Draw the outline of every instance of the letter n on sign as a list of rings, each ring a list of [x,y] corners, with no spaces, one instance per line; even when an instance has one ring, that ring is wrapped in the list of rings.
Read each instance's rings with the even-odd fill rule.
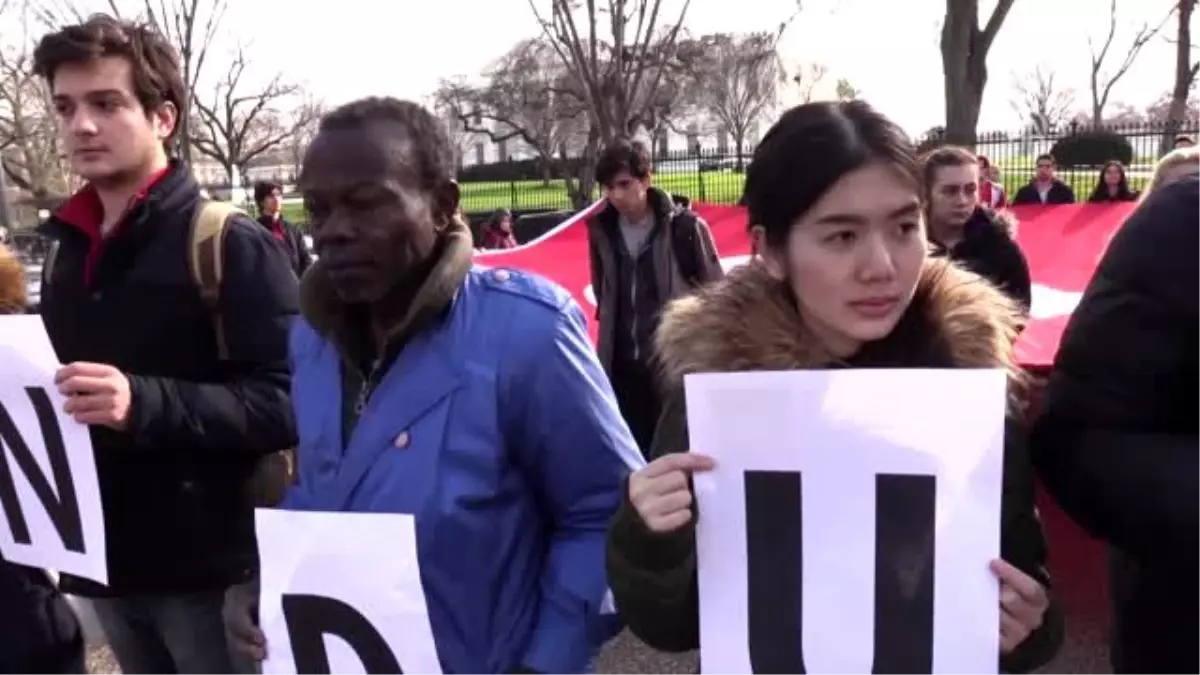
[[[60,412],[61,398],[50,382],[47,386],[16,387],[0,385],[0,506],[5,520],[0,526],[0,548],[7,560],[32,566],[53,569],[105,583],[107,578],[103,521],[93,453],[87,430]]]

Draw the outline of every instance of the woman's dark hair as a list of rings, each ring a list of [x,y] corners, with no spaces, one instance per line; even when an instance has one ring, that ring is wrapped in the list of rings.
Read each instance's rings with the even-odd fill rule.
[[[254,184],[253,193],[255,205],[261,207],[264,200],[277,190],[282,193],[283,186],[279,183],[274,181],[259,181]]]
[[[511,211],[505,208],[495,209],[487,223],[488,228],[498,228],[502,220],[506,217],[511,218]]]
[[[864,101],[808,103],[789,109],[767,132],[760,142],[747,169],[741,204],[747,208],[750,226],[764,227],[767,244],[777,248],[785,244],[794,222],[810,209],[842,177],[874,161],[881,161],[893,166],[912,181],[915,191],[920,184],[920,167],[913,144],[901,128]]]
[[[1129,187],[1124,166],[1119,160],[1110,160],[1101,169],[1095,186],[1088,200],[1090,202],[1129,201],[1136,199],[1136,195]],[[1110,196],[1105,178],[1108,168],[1116,165],[1120,174],[1120,178],[1115,195]]]
[[[130,65],[132,91],[147,115],[159,110],[164,103],[171,103],[181,117],[184,113],[185,87],[177,51],[163,35],[151,26],[119,20],[104,14],[95,14],[81,24],[66,26],[57,31],[43,36],[34,51],[34,72],[46,80],[52,90],[57,71],[62,65],[86,63],[104,57],[117,57],[126,60]],[[168,138],[174,135],[179,128],[177,123]]]
[[[595,171],[595,179],[600,186],[607,186],[621,171],[627,171],[634,179],[643,180],[649,177],[652,171],[652,162],[649,150],[645,144],[627,139],[621,138],[604,148],[597,160]]]

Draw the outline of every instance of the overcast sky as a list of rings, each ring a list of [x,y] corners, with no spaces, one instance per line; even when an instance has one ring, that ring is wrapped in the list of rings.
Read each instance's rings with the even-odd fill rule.
[[[419,100],[431,94],[441,77],[476,74],[519,39],[539,32],[527,0],[248,0],[232,3],[210,68],[218,70],[237,41],[249,41],[256,78],[266,78],[280,69],[335,105],[367,94],[387,94]],[[820,62],[830,68],[829,82],[845,76],[866,98],[917,135],[944,118],[942,70],[937,38],[945,0],[805,0],[804,9],[786,34],[780,52],[789,63]],[[1090,110],[1088,36],[1102,40],[1108,28],[1108,0],[1017,0],[989,56],[990,79],[985,96],[979,131],[1015,127],[1020,121],[1012,106],[1014,73],[1026,73],[1040,64],[1057,73],[1057,79],[1078,90],[1078,107]],[[775,26],[794,11],[796,0],[693,0],[685,25],[694,33],[760,30]],[[1114,90],[1110,100],[1145,107],[1172,86],[1174,47],[1161,37],[1147,46],[1136,64]],[[1118,0],[1121,22],[1110,60],[1118,64],[1134,32],[1144,21],[1158,23],[1174,0]],[[678,11],[680,0],[664,0],[666,10]],[[981,13],[990,13],[994,0],[981,0]],[[138,0],[120,0],[133,8],[142,5]],[[534,0],[540,8],[548,7],[550,0]],[[1163,36],[1173,34],[1173,22]]]

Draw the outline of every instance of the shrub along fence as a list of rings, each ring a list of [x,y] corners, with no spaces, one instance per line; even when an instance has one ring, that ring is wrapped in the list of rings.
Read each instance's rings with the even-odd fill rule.
[[[974,150],[987,158],[1000,169],[1003,181],[1010,194],[1033,177],[1038,154],[1053,153],[1059,165],[1059,177],[1070,184],[1082,200],[1092,191],[1103,163],[1116,158],[1127,166],[1131,185],[1138,190],[1151,175],[1164,134],[1196,136],[1200,129],[1198,120],[1187,120],[1177,129],[1169,130],[1162,123],[1098,127],[1075,124],[1067,125],[1048,134],[996,132],[978,135]],[[536,211],[572,208],[564,181],[552,177],[579,169],[578,160],[554,161],[549,166],[530,158],[465,167],[459,175],[465,209],[472,212],[504,208]],[[654,154],[655,183],[671,193],[685,195],[693,200],[718,203],[736,203],[741,197],[745,168],[753,154],[752,146],[739,153],[732,147],[672,151]],[[919,141],[922,150],[942,144],[936,132]]]

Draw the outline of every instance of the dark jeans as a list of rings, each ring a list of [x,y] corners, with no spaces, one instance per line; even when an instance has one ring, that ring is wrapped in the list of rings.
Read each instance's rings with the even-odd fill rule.
[[[612,369],[612,384],[620,411],[643,455],[647,455],[650,449],[661,408],[661,401],[659,393],[659,384],[651,367],[644,362],[618,356],[614,358]]]
[[[106,638],[123,673],[255,673],[255,665],[232,655],[227,642],[221,613],[224,590],[201,593],[161,596],[136,596],[116,598],[94,598],[89,601],[94,608]]]

